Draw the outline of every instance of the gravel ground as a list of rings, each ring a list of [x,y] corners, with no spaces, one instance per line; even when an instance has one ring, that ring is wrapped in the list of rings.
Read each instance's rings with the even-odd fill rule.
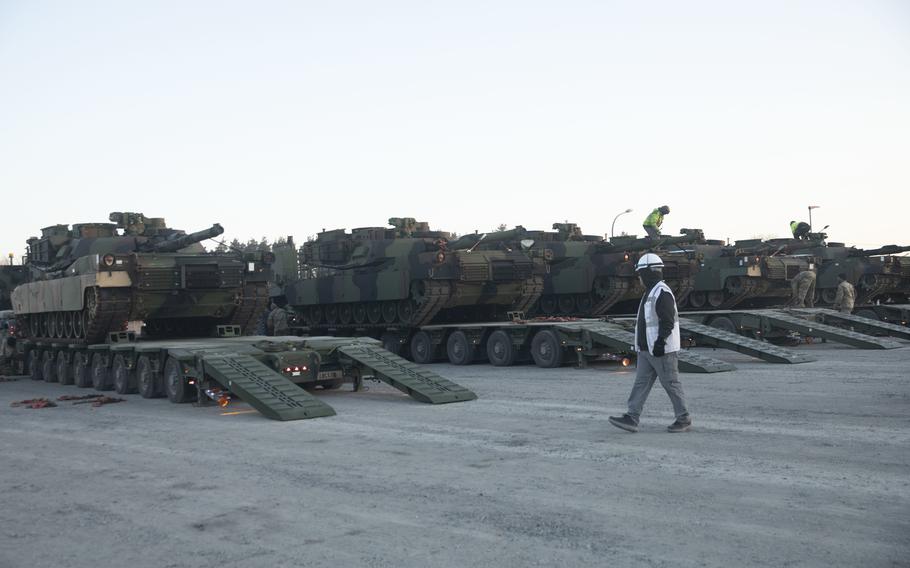
[[[270,421],[236,403],[226,411],[128,396],[128,402],[96,408],[68,403],[42,410],[9,407],[12,400],[85,393],[77,388],[27,381],[0,382],[0,568],[87,567],[510,566],[821,566],[910,566],[910,348],[868,352],[827,344],[800,347],[819,356],[819,362],[793,366],[767,364],[726,350],[706,353],[736,363],[737,372],[682,376],[696,426],[686,435],[664,432],[673,417],[667,396],[657,385],[645,409],[640,433],[629,434],[610,426],[606,417],[622,412],[635,373],[610,364],[589,369],[434,365],[435,371],[476,391],[480,400],[440,406],[419,404],[385,385],[371,384],[367,393],[329,392],[319,395],[339,412],[335,417],[284,423]]]

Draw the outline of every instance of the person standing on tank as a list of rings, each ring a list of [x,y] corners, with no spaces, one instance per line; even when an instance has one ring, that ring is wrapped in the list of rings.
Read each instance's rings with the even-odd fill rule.
[[[635,350],[637,354],[637,365],[635,381],[628,400],[628,412],[621,416],[609,416],[609,422],[617,427],[630,432],[637,432],[643,407],[656,379],[660,380],[672,403],[676,420],[666,430],[674,433],[688,431],[692,423],[679,378],[678,363],[678,353],[680,349],[680,331],[678,314],[674,295],[662,278],[663,261],[657,254],[647,253],[640,258],[636,266],[636,272],[645,288],[638,310],[635,329]]]
[[[666,204],[653,210],[646,218],[643,223],[643,227],[647,234],[652,239],[658,239],[661,234],[660,230],[663,222],[664,216],[670,213],[670,209]]]

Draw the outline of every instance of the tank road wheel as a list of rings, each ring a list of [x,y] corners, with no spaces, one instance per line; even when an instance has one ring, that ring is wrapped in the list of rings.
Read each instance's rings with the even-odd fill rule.
[[[532,357],[536,365],[543,368],[553,368],[562,366],[563,356],[563,349],[556,334],[550,330],[543,330],[534,335],[531,344],[531,351]]]
[[[568,295],[559,295],[558,298],[558,309],[561,314],[571,314],[575,313],[576,309],[576,305],[574,296]]]
[[[61,338],[67,337],[66,332],[66,312],[56,312],[54,318],[54,322],[56,337]]]
[[[102,391],[111,390],[110,372],[107,365],[106,359],[102,353],[94,353],[91,358],[91,369],[92,387],[97,390]]]
[[[392,301],[381,302],[382,318],[384,323],[393,323],[396,321],[398,313],[397,302]]]
[[[73,357],[73,380],[76,387],[83,388],[88,388],[92,386],[92,378],[88,355],[85,353],[75,353]]]
[[[38,349],[32,349],[27,356],[28,372],[32,380],[43,380],[43,367],[41,353]]]
[[[49,319],[47,313],[37,314],[38,321],[38,325],[39,333],[40,337],[49,338]]]
[[[182,364],[175,358],[169,357],[165,365],[164,372],[164,380],[166,393],[169,400],[174,403],[185,403],[191,401],[195,396],[195,390],[191,388],[186,379],[182,370]]]
[[[541,312],[546,315],[552,315],[556,311],[558,304],[555,296],[551,295],[547,295],[541,297],[539,301],[540,307]]]
[[[352,305],[348,303],[340,305],[338,309],[338,316],[340,323],[346,325],[350,324],[353,320],[353,309]]]
[[[416,308],[416,302],[409,299],[399,301],[397,308],[397,312],[398,320],[403,324],[411,324]]]
[[[579,313],[586,314],[590,314],[593,307],[593,300],[590,294],[578,294],[575,298],[576,305]]]
[[[717,291],[709,291],[707,294],[707,302],[711,307],[716,308],[720,307],[723,304],[725,297],[724,293],[721,289]]]
[[[113,384],[115,391],[119,394],[132,394],[137,392],[135,381],[132,370],[128,366],[125,358],[121,353],[114,356],[112,367]]]
[[[367,311],[366,306],[362,303],[355,303],[352,308],[352,316],[354,323],[359,324],[364,324],[367,320]]]
[[[449,336],[446,345],[447,356],[451,364],[460,365],[466,365],[472,363],[476,356],[476,346],[469,341],[465,333],[461,331],[456,331]]]
[[[337,323],[338,319],[338,306],[334,304],[326,306],[324,310],[326,323],[330,325]]]
[[[42,359],[42,374],[45,382],[57,382],[56,369],[56,359],[52,351],[49,350],[44,352]]]
[[[691,307],[695,309],[699,309],[703,308],[707,304],[707,300],[705,292],[701,291],[694,291],[688,295],[688,302]]]
[[[382,320],[382,308],[380,302],[371,302],[366,305],[366,311],[367,319],[369,323],[374,325],[379,324]]]
[[[75,326],[76,312],[66,312],[64,315],[64,337],[69,338],[75,338]]]
[[[56,373],[58,381],[61,385],[69,385],[73,384],[73,379],[72,366],[65,351],[61,350],[57,355],[56,360]]]
[[[78,338],[83,338],[85,333],[84,320],[82,312],[76,311],[78,312],[73,312],[73,337]]]
[[[136,368],[136,379],[139,394],[144,398],[157,398],[161,396],[161,387],[159,378],[157,373],[153,370],[150,358],[145,355],[138,357]]]
[[[437,353],[437,346],[433,344],[431,336],[426,331],[418,331],[412,338],[410,344],[410,350],[411,356],[414,362],[420,364],[432,363],[436,359]]]
[[[321,306],[312,306],[306,310],[306,319],[308,326],[313,327],[317,326],[322,322],[323,316],[323,312]]]
[[[516,349],[509,334],[502,330],[495,330],[489,337],[487,341],[487,352],[489,361],[495,366],[509,366],[513,365],[516,357]]]
[[[735,324],[731,318],[724,316],[719,316],[712,319],[710,323],[710,326],[720,330],[725,331],[731,333],[738,334],[738,330]]]

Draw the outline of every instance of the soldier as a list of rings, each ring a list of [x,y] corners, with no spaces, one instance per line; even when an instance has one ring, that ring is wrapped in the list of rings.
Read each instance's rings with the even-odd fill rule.
[[[808,235],[811,229],[810,225],[805,222],[790,221],[790,228],[794,238],[799,239],[808,239]]]
[[[791,282],[792,296],[791,305],[795,307],[814,307],[814,298],[816,286],[816,273],[812,267],[797,274]]]
[[[266,323],[267,333],[272,336],[283,336],[289,334],[288,314],[284,307],[279,307],[276,303],[272,303],[270,312]]]
[[[854,286],[849,282],[845,273],[840,273],[837,277],[839,282],[836,292],[835,300],[833,306],[834,309],[844,313],[850,314],[853,310],[856,294]]]
[[[637,355],[637,367],[635,381],[628,400],[628,412],[620,417],[610,416],[609,423],[628,432],[636,432],[643,406],[657,377],[669,396],[673,406],[676,419],[668,428],[669,432],[686,432],[692,423],[686,404],[682,387],[678,377],[678,352],[680,348],[680,329],[675,297],[670,289],[662,279],[663,262],[657,254],[647,253],[640,258],[636,266],[636,271],[646,290],[639,305],[635,331],[635,348]]]
[[[670,208],[666,204],[653,210],[646,218],[643,223],[643,227],[650,238],[655,239],[659,238],[661,233],[660,232],[664,216],[670,213]]]

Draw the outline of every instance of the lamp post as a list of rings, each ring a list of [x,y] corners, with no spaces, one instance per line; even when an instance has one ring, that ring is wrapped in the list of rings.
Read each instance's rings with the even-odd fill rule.
[[[616,221],[621,215],[629,213],[633,211],[631,208],[629,208],[615,216],[612,224],[611,225],[611,239],[614,235],[614,229]]]
[[[808,208],[810,232],[812,228],[812,210],[821,207],[819,206],[813,205],[809,205]]]

